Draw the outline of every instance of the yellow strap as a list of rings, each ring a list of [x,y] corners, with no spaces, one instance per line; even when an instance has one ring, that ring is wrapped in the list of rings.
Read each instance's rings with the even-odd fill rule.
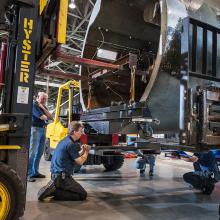
[[[16,145],[0,145],[0,150],[19,150],[22,148],[20,146]]]
[[[135,101],[135,76],[136,68],[134,65],[131,70],[131,79],[130,94],[130,102],[129,100],[130,104]]]
[[[91,85],[89,85],[88,99],[87,108],[88,111],[89,109],[90,111],[92,102],[91,89]]]

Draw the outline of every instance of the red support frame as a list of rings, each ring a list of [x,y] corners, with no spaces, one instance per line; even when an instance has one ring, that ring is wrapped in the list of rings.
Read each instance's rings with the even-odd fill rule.
[[[55,53],[55,59],[61,61],[68,63],[72,63],[81,65],[86,66],[93,68],[99,68],[104,69],[117,70],[122,69],[122,67],[121,65],[104,62],[90,59],[85,58],[81,58],[76,56],[64,54],[65,53],[61,52],[60,48],[57,48],[56,52]]]
[[[60,71],[50,70],[46,69],[42,69],[39,71],[43,74],[53,77],[57,78],[66,79],[72,80],[73,79],[77,81],[85,79],[86,81],[87,77],[83,77],[78,74],[70,73],[64,73]]]
[[[111,74],[115,72],[113,71],[118,71],[116,70],[111,70],[103,69],[99,69],[89,74],[89,76],[90,78],[95,79],[98,77],[106,76]],[[129,63],[129,54],[126,55],[120,58],[113,63],[116,65],[120,65],[122,67],[121,70],[123,69],[123,66]]]

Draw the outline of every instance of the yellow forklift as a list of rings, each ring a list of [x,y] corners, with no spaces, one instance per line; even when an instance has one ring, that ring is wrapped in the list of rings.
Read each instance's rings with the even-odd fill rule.
[[[60,43],[65,43],[68,2],[68,0],[49,0],[1,0],[0,13],[0,220],[16,220],[23,215],[25,207],[26,195],[28,155],[31,122],[34,81],[36,72],[48,56]]]
[[[50,161],[52,156],[52,153],[55,149],[59,141],[63,139],[67,134],[67,125],[73,120],[79,120],[79,115],[77,111],[73,112],[73,107],[78,105],[73,98],[74,97],[78,96],[79,88],[79,82],[75,81],[76,80],[72,80],[67,82],[59,87],[55,114],[54,121],[47,126],[46,134],[46,138],[44,154],[45,160]]]

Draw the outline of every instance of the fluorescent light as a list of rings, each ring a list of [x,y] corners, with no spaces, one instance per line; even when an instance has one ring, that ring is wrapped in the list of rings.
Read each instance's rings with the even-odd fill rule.
[[[97,57],[103,59],[108,60],[115,61],[117,57],[117,52],[112,51],[103,49],[98,49],[97,53]]]
[[[76,7],[75,3],[70,3],[69,6],[70,9],[75,9]]]
[[[72,9],[76,8],[76,6],[74,2],[74,0],[71,0],[70,5],[69,3],[69,8]]]

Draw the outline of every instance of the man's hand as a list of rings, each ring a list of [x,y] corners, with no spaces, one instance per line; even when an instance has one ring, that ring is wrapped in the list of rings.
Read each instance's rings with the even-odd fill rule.
[[[47,116],[45,115],[43,115],[39,118],[44,121],[48,120]]]
[[[91,150],[91,146],[89,145],[84,144],[83,146],[82,144],[82,149],[87,152],[89,152]]]
[[[81,145],[82,151],[81,149],[80,156],[80,157],[76,159],[75,158],[75,162],[79,165],[81,165],[86,161],[89,154],[89,152],[91,148],[91,146],[84,144],[85,145]]]
[[[175,151],[171,153],[171,159],[175,159],[173,160],[177,159],[181,159],[180,155],[176,152]]]
[[[197,162],[199,158],[194,155],[192,157],[186,158],[181,158],[185,161],[188,162],[192,162],[193,163]]]

